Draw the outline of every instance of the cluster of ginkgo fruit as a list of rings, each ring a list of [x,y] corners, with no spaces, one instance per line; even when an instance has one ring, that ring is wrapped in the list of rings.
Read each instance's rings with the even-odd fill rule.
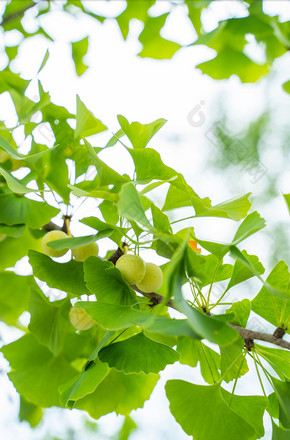
[[[154,292],[160,288],[163,282],[163,273],[158,265],[151,263],[147,263],[138,255],[126,253],[117,260],[116,265],[123,277],[129,284],[137,287],[141,292],[148,293]],[[60,257],[66,254],[69,249],[55,250],[48,246],[48,243],[57,240],[64,239],[70,237],[63,231],[57,230],[53,230],[48,232],[43,236],[41,244],[44,253],[51,257]],[[86,330],[92,327],[95,323],[84,309],[72,307],[69,313],[69,318],[72,325],[79,330]],[[76,261],[84,262],[89,256],[98,256],[98,247],[97,243],[92,243],[81,246],[72,249],[72,255]]]

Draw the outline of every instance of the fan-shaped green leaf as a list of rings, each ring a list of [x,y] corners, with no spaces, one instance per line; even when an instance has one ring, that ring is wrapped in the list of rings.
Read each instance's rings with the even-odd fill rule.
[[[34,276],[47,283],[49,286],[77,296],[90,293],[86,286],[84,279],[83,264],[74,260],[72,260],[66,263],[60,263],[56,262],[44,254],[34,251],[29,251],[28,255],[29,257],[29,261],[33,269]]]
[[[138,373],[143,372],[146,374],[153,373],[157,373],[165,368],[167,364],[174,364],[179,358],[179,354],[171,348],[163,344],[160,344],[146,337],[143,332],[138,334],[121,342],[117,342],[104,347],[99,353],[100,360],[109,364],[109,366],[125,373]]]

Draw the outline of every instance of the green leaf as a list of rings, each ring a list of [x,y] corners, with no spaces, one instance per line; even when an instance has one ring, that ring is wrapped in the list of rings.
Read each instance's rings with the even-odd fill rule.
[[[252,193],[248,193],[244,195],[224,202],[212,207],[209,198],[201,199],[198,197],[192,196],[191,198],[193,206],[195,210],[195,217],[208,217],[206,216],[227,218],[238,221],[245,217],[251,206],[251,204],[248,199],[251,194]]]
[[[4,178],[5,179],[10,190],[18,194],[23,194],[31,192],[36,192],[37,190],[27,188],[26,186],[22,185],[22,183],[11,174],[3,168],[0,165],[0,173]]]
[[[179,361],[180,363],[189,365],[192,367],[196,367],[199,361],[200,365],[200,370],[203,377],[206,382],[210,384],[213,384],[219,381],[220,377],[220,355],[216,352],[204,344],[200,341],[187,337],[178,337],[177,351],[181,356]]]
[[[85,137],[93,135],[101,132],[107,129],[107,128],[100,120],[96,119],[93,115],[86,107],[80,99],[77,94],[77,106],[76,123],[75,138],[81,137]]]
[[[164,39],[160,36],[160,32],[164,25],[169,13],[168,13],[155,17],[148,17],[145,23],[144,28],[139,37],[139,40],[143,47],[142,51],[137,54],[141,57],[148,57],[156,59],[170,59],[181,46],[174,42]]]
[[[20,396],[20,401],[19,418],[20,422],[23,422],[24,420],[30,424],[31,428],[33,428],[38,425],[38,424],[42,418],[42,414],[43,414],[42,408],[41,408],[33,403],[31,403],[24,399],[24,397]]]
[[[143,373],[136,374],[132,373],[127,375],[112,369],[109,373],[99,385],[93,393],[89,394],[76,402],[75,408],[81,409],[87,411],[91,417],[98,419],[103,415],[107,414],[114,411],[118,414],[128,415],[132,410],[143,407],[145,401],[148,400],[159,378],[159,375],[153,374],[146,375]]]
[[[115,225],[119,222],[119,217],[116,205],[112,202],[107,200],[103,200],[98,207],[101,212],[105,222],[114,224]]]
[[[51,220],[51,218],[58,214],[59,210],[45,203],[39,202],[29,199],[24,196],[18,196],[14,194],[0,194],[0,222],[8,225],[25,224],[34,229],[40,228]]]
[[[194,237],[194,240],[202,247],[211,253],[215,256],[220,260],[222,260],[224,256],[228,253],[230,249],[230,245],[214,242],[207,241],[199,239],[196,237]]]
[[[250,300],[246,299],[244,299],[244,300],[236,302],[234,302],[230,308],[226,310],[226,313],[232,315],[231,322],[237,325],[245,328],[250,314],[251,308],[251,304]]]
[[[110,184],[117,185],[122,184],[128,181],[130,179],[126,176],[122,176],[102,161],[98,156],[93,148],[88,141],[85,140],[85,144],[87,149],[91,156],[92,162],[96,167],[98,173],[99,183],[100,187],[110,185]]]
[[[186,259],[187,239],[175,252],[167,267],[165,276],[168,293],[170,293],[166,296],[173,295],[174,303],[179,311],[187,317],[193,330],[203,338],[207,339],[211,342],[221,345],[228,344],[237,339],[238,335],[236,331],[221,320],[221,316],[218,317],[210,316],[189,305],[187,301],[184,298],[182,292],[182,287],[184,278]]]
[[[118,330],[135,325],[139,325],[142,329],[147,330],[153,333],[157,333],[164,334],[168,336],[177,336],[186,335],[192,338],[200,338],[190,327],[187,320],[183,319],[172,319],[165,316],[153,314],[135,309],[127,306],[114,304],[104,303],[99,301],[95,302],[89,302],[81,301],[76,303],[76,307],[84,308],[91,317],[103,327],[110,330]]]
[[[172,228],[171,228],[169,220],[166,214],[165,214],[157,207],[153,204],[151,205],[151,209],[153,224],[155,230],[166,233],[172,233]]]
[[[15,90],[22,95],[24,95],[24,93],[30,81],[22,79],[19,75],[9,71],[10,70],[2,70],[0,73],[0,93],[2,93],[8,91]]]
[[[99,357],[102,362],[106,362],[112,368],[122,371],[126,374],[131,373],[138,373],[143,372],[146,374],[159,372],[165,368],[167,364],[172,364],[179,360],[179,354],[174,350],[166,345],[158,343],[146,337],[143,332],[142,332],[134,336],[123,341],[111,344],[103,348],[99,353]]]
[[[119,215],[128,219],[135,221],[148,228],[149,229],[153,229],[145,214],[143,206],[138,193],[133,183],[129,182],[122,186],[121,190],[119,194],[119,200],[117,204],[118,208]]]
[[[19,317],[24,311],[28,310],[29,299],[30,295],[30,288],[34,283],[33,276],[20,276],[10,271],[0,272],[0,283],[1,287],[0,296],[0,319],[5,322],[9,325],[14,325]]]
[[[31,315],[31,319],[28,328],[36,337],[40,343],[48,347],[51,352],[55,355],[57,355],[62,351],[65,338],[68,332],[73,331],[72,327],[69,320],[69,312],[71,304],[68,298],[52,302],[50,302],[40,289],[32,288],[29,306],[29,311]]]
[[[259,355],[263,357],[271,366],[281,378],[281,379],[286,381],[290,381],[290,355],[289,351],[280,349],[276,349],[264,346],[256,345],[255,346],[257,351]]]
[[[288,93],[290,93],[290,80],[288,81],[286,81],[283,85],[283,89]]]
[[[251,440],[257,439],[263,437],[265,433],[264,429],[263,418],[264,413],[267,405],[264,396],[247,396],[233,395],[222,388],[222,396],[225,401],[231,409],[244,419],[255,431],[255,437],[251,437]]]
[[[42,408],[32,403],[27,401],[24,397],[20,396],[20,401],[19,420],[22,421],[27,421],[32,428],[36,426],[37,426],[41,419],[43,414]]]
[[[77,371],[70,366],[63,356],[54,357],[52,353],[44,346],[39,343],[33,334],[27,334],[16,341],[2,348],[2,352],[10,364],[12,370],[9,374],[9,378],[13,383],[17,391],[28,401],[38,406],[44,407],[59,406],[60,404],[58,390],[59,386],[76,375]]]
[[[272,295],[267,287],[263,286],[252,302],[252,310],[259,315],[277,327],[282,327],[289,318],[290,314],[290,301],[279,296]],[[288,268],[285,262],[281,259],[276,265],[267,278],[267,286],[272,286],[277,290],[285,290],[289,288],[289,281],[290,277]],[[289,327],[285,326],[285,331],[290,331]]]
[[[246,280],[254,276],[253,270],[244,264],[240,260],[236,260],[233,270],[232,276],[229,282],[226,290],[228,290],[234,286],[245,281]],[[241,252],[250,263],[254,269],[255,272],[260,275],[264,273],[265,270],[263,266],[259,261],[258,257],[254,255],[250,255],[244,250]]]
[[[232,265],[228,264],[220,264],[219,258],[212,254],[205,256],[201,256],[190,250],[187,254],[188,264],[188,271],[189,275],[194,277],[198,280],[199,284],[203,287],[210,284],[212,281],[217,282],[225,280],[229,278],[232,274],[233,269]],[[219,252],[220,248],[216,248],[215,251]]]
[[[283,194],[283,196],[286,202],[289,212],[290,212],[290,194]],[[289,82],[290,84],[290,81]]]
[[[118,434],[117,435],[116,440],[128,440],[131,435],[134,431],[138,429],[138,427],[137,425],[131,417],[127,415],[124,420],[123,424]]]
[[[130,124],[126,118],[122,115],[118,115],[118,120],[123,131],[127,136],[131,142],[134,148],[139,149],[145,148],[150,140],[160,129],[167,121],[164,119],[159,119],[149,124],[142,124],[138,122],[133,122]]]
[[[259,230],[265,227],[265,220],[255,211],[247,216],[239,227],[236,233],[232,242],[232,245],[236,245],[250,236]]]
[[[108,228],[108,229],[102,231],[94,235],[81,237],[73,237],[57,240],[52,241],[48,243],[48,246],[55,250],[70,249],[74,249],[80,246],[82,246],[93,243],[100,239],[107,237],[108,237],[112,234],[113,230]]]
[[[177,172],[171,168],[166,166],[163,162],[161,158],[159,153],[155,150],[148,148],[144,149],[128,149],[128,153],[129,152],[134,162],[136,175],[139,181],[144,181],[148,182],[154,179],[168,180],[175,176],[177,176]]]
[[[220,385],[216,385],[206,386],[196,385],[180,380],[168,380],[165,387],[167,397],[170,403],[170,411],[186,433],[200,440],[230,440],[234,439],[247,440],[254,436],[254,429],[241,417],[227,405],[222,395],[222,390]]]
[[[290,434],[290,429],[285,429],[282,427],[280,426],[279,428],[272,420],[272,430],[273,428],[272,435],[272,440],[289,440]]]
[[[75,64],[76,72],[78,76],[80,76],[87,70],[88,66],[84,64],[83,59],[86,54],[87,54],[89,42],[87,37],[85,37],[85,38],[79,41],[71,43],[72,49],[72,57]]]
[[[64,155],[63,148],[60,148],[53,151],[46,162],[45,166],[47,173],[45,177],[45,181],[50,188],[58,193],[63,199],[64,203],[69,204],[70,190],[68,186],[70,181],[69,180],[69,172],[65,157]]]
[[[21,236],[24,232],[26,227],[25,224],[21,224],[9,226],[4,224],[0,224],[0,234],[3,234],[7,236],[13,237],[17,237]]]
[[[240,339],[231,344],[224,346],[220,347],[221,353],[221,374],[224,381],[228,383],[233,380],[237,377],[240,377],[246,374],[249,370],[246,359],[242,355],[244,347],[244,342],[240,337]]]
[[[242,82],[249,82],[253,83],[268,72],[269,66],[266,64],[261,65],[256,63],[249,58],[241,51],[228,47],[223,47],[218,53],[216,57],[208,61],[198,64],[196,67],[206,74],[217,80],[222,79],[226,79],[236,74]]]
[[[13,267],[16,262],[21,258],[27,255],[29,249],[41,250],[41,240],[38,238],[33,236],[31,232],[27,229],[20,237],[7,237],[0,242],[0,252],[1,256],[0,261],[0,270],[3,269]]]
[[[88,368],[77,376],[73,378],[69,381],[60,386],[59,390],[60,394],[60,401],[63,406],[66,407],[72,408],[76,401],[84,397],[88,394],[92,393],[109,372],[109,369],[107,365],[99,361],[96,363],[94,362],[90,364]]]
[[[164,205],[162,209],[163,211],[176,209],[177,208],[188,206],[192,206],[192,197],[198,198],[198,196],[193,190],[186,182],[184,178],[181,174],[177,174],[178,177],[172,180],[168,191]]]
[[[55,288],[76,296],[90,293],[85,284],[83,269],[83,263],[72,260],[66,263],[60,263],[56,262],[44,254],[34,251],[29,251],[28,255],[29,257],[29,261],[33,269],[34,276],[47,283],[50,287]]]
[[[94,229],[99,231],[99,233],[106,231],[112,231],[114,232],[110,233],[109,238],[114,241],[117,245],[119,245],[124,235],[128,230],[128,228],[122,228],[110,223],[106,223],[101,221],[101,220],[96,217],[89,217],[81,220],[79,221],[82,223]]]
[[[38,70],[37,74],[39,74],[45,66],[48,60],[50,54],[49,53],[49,49],[47,49],[41,64]]]
[[[129,24],[131,19],[135,18],[144,22],[146,21],[147,17],[147,12],[150,7],[154,4],[154,0],[147,0],[138,3],[134,2],[127,1],[126,8],[116,19],[121,31],[123,38],[127,39],[129,31]]]
[[[105,146],[105,148],[110,147],[116,145],[119,141],[119,139],[125,135],[125,134],[122,129],[120,129],[114,134],[113,132],[113,136],[110,139]]]
[[[85,280],[91,293],[95,294],[98,301],[114,304],[134,304],[136,301],[136,297],[135,293],[124,280],[119,270],[110,262],[101,260],[100,258],[94,257],[90,257],[85,260],[84,265]]]
[[[27,156],[18,153],[10,144],[7,140],[0,136],[0,147],[5,151],[14,159],[18,160],[22,160],[29,164],[32,164],[44,156],[48,153],[51,152],[59,146],[57,144],[53,147],[44,149],[44,150],[34,154],[26,155]]]
[[[279,419],[283,426],[288,429],[290,428],[290,382],[283,382],[271,376],[271,380],[273,388],[279,403]]]

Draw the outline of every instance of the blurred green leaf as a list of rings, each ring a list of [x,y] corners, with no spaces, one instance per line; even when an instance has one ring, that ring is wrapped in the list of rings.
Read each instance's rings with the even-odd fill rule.
[[[63,356],[54,357],[52,353],[44,346],[39,343],[33,334],[27,334],[16,341],[3,347],[1,351],[9,362],[12,370],[9,374],[9,378],[13,383],[16,389],[27,401],[43,407],[60,406],[58,390],[59,386],[76,375],[77,371],[70,366]]]
[[[72,57],[74,61],[77,75],[80,76],[86,71],[88,67],[83,61],[84,56],[87,54],[88,49],[89,41],[88,37],[85,37],[85,38],[79,41],[71,43],[72,49]]]
[[[45,296],[39,288],[32,288],[29,304],[29,310],[31,317],[28,328],[36,337],[40,343],[48,347],[49,349],[54,355],[58,355],[62,350],[65,338],[68,332],[73,331],[73,328],[70,323],[69,318],[69,312],[71,304],[68,298],[51,302]]]
[[[175,52],[181,48],[181,45],[175,42],[171,41],[165,39],[160,36],[160,32],[164,25],[167,18],[169,14],[166,13],[156,17],[148,17],[145,23],[144,28],[139,37],[139,40],[143,47],[142,51],[137,54],[143,58],[148,57],[161,60],[162,59],[171,59]]]
[[[118,115],[118,120],[123,131],[128,137],[132,144],[134,148],[138,149],[145,148],[150,140],[162,127],[167,121],[164,119],[159,119],[149,124],[142,124],[138,122],[133,122],[130,124],[126,118],[122,115]]]
[[[13,272],[9,271],[0,272],[0,283],[1,287],[0,298],[0,319],[5,322],[9,325],[15,325],[19,317],[24,311],[28,310],[29,299],[30,295],[30,287],[35,284],[32,276],[21,276],[17,275]]]
[[[24,397],[20,396],[20,401],[19,420],[22,421],[27,421],[30,425],[32,428],[38,425],[40,421],[42,418],[43,413],[42,408],[32,403],[27,401]]]
[[[159,378],[159,375],[153,374],[146,375],[143,373],[136,374],[134,373],[126,375],[113,369],[111,369],[109,373],[99,385],[93,393],[89,394],[76,402],[75,408],[82,409],[88,412],[90,416],[96,419],[104,415],[114,411],[118,414],[128,415],[132,410],[143,407],[145,401],[148,400]]]
[[[96,119],[93,115],[86,107],[80,99],[77,94],[77,106],[76,123],[75,138],[91,136],[91,135],[99,133],[107,129],[107,128],[100,120]]]

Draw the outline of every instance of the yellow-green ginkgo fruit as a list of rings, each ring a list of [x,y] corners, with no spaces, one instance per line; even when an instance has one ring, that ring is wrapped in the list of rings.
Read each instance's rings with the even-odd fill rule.
[[[72,307],[69,312],[69,319],[72,326],[79,330],[87,330],[94,326],[96,323],[91,317],[85,310],[86,309]]]
[[[155,264],[151,263],[145,263],[146,265],[146,272],[144,277],[140,282],[136,283],[136,286],[142,291],[146,293],[149,293],[154,292],[160,288],[163,282],[163,273],[159,266]]]
[[[41,243],[42,248],[44,253],[49,256],[52,257],[59,257],[64,255],[68,250],[69,249],[55,250],[53,249],[47,245],[49,242],[61,239],[69,238],[67,234],[65,232],[57,230],[53,230],[46,233],[43,237]]]
[[[141,281],[144,278],[146,269],[145,263],[141,257],[136,255],[129,254],[125,254],[120,257],[117,261],[116,266],[120,271],[125,279],[130,285],[134,285]]]
[[[91,243],[86,245],[85,245],[72,249],[72,255],[75,259],[76,260],[82,262],[86,260],[86,258],[90,257],[91,256],[98,256],[98,251],[99,249],[97,243]]]

